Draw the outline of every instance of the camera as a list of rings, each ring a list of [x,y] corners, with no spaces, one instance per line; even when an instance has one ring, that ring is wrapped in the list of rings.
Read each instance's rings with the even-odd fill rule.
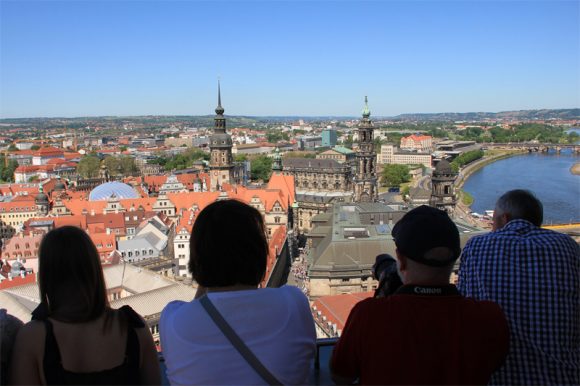
[[[372,275],[379,283],[374,295],[375,298],[386,297],[395,293],[399,287],[403,284],[400,278],[397,268],[397,264],[395,258],[388,254],[380,254],[376,256],[375,262],[372,268]]]

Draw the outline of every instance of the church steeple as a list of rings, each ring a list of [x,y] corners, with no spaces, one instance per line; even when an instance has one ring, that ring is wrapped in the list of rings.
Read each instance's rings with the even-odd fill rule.
[[[220,82],[218,79],[218,105],[215,110],[215,111],[218,116],[223,116],[223,115],[225,111],[221,104],[221,93]]]
[[[371,202],[376,201],[378,193],[376,169],[376,154],[374,148],[374,141],[373,134],[374,128],[370,116],[370,110],[368,106],[368,99],[365,95],[365,105],[362,114],[362,118],[358,130],[358,150],[356,155],[357,161],[356,173],[354,177],[354,197],[356,202]]]
[[[215,124],[214,125],[214,134],[219,133],[225,133],[226,127],[226,121],[224,115],[225,109],[222,107],[221,102],[221,91],[220,82],[218,79],[218,105],[215,110],[216,114],[216,115],[214,119]]]
[[[226,120],[224,116],[224,109],[221,103],[221,91],[220,82],[218,79],[218,105],[215,110],[216,114],[214,120],[215,122],[212,136],[210,138],[210,191],[218,191],[224,183],[230,184],[234,183],[232,147],[233,145],[231,137],[226,131]]]

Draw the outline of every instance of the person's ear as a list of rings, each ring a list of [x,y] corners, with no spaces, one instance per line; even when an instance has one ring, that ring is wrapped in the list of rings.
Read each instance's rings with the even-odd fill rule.
[[[505,226],[508,222],[512,220],[512,216],[508,213],[504,213],[501,217],[503,222],[502,226]]]
[[[407,258],[402,254],[400,252],[397,248],[396,250],[396,256],[398,263],[399,271],[402,272],[405,270],[406,270],[407,262]]]

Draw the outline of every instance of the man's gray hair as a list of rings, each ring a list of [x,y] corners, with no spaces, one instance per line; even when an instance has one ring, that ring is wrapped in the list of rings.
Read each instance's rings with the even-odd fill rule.
[[[543,205],[533,193],[527,190],[518,189],[506,192],[500,197],[496,203],[495,210],[495,215],[499,216],[507,214],[510,220],[517,219],[523,219],[528,221],[537,226],[541,226],[543,219]]]

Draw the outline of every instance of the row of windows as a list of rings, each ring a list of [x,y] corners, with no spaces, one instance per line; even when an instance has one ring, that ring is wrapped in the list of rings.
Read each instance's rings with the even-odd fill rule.
[[[151,257],[154,253],[154,250],[150,248],[147,254],[147,250],[144,249],[140,251],[138,250],[124,252],[126,251],[122,251],[121,253],[122,257],[130,257],[137,256],[135,257],[142,256],[146,256],[149,254]]]
[[[12,212],[17,211],[15,212],[22,211],[29,211],[36,210],[36,207],[20,207],[16,208],[13,207],[9,208],[9,211]],[[0,208],[0,212],[8,212],[4,209],[6,208]]]
[[[25,243],[24,248],[26,249],[30,249],[30,245],[29,243]],[[19,250],[20,248],[20,244],[16,243],[18,244],[15,244],[14,249]],[[39,242],[36,242],[35,244],[35,248],[38,249],[39,246]]]
[[[33,216],[34,216],[34,214],[28,213],[24,213],[22,214],[13,214],[15,215],[10,214],[5,217],[7,218],[29,218]]]

